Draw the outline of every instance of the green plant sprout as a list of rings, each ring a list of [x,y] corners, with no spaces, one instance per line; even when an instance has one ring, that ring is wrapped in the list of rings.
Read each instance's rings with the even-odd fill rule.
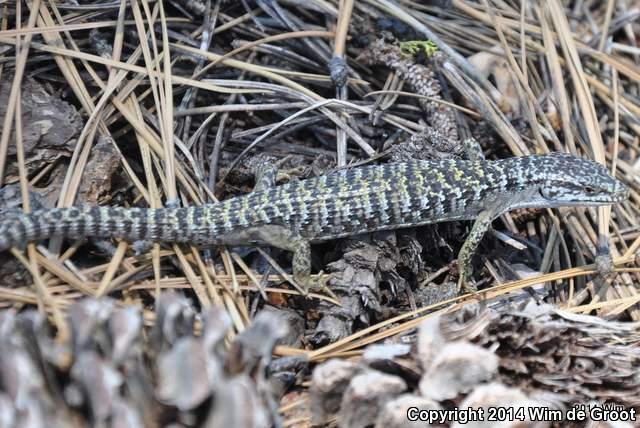
[[[433,42],[429,40],[414,40],[412,41],[408,41],[400,42],[399,46],[402,52],[407,55],[414,56],[422,51],[427,57],[431,57],[434,53],[438,51],[437,45]]]

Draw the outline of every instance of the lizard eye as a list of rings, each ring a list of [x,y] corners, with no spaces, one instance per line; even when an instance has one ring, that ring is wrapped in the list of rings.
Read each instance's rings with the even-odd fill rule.
[[[592,195],[596,193],[596,189],[595,188],[590,186],[586,186],[584,189],[584,190],[588,195]]]

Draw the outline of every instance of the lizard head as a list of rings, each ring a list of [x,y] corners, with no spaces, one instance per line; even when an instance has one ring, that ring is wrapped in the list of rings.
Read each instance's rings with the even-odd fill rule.
[[[531,171],[541,178],[539,189],[539,194],[548,206],[597,205],[606,205],[624,201],[629,197],[629,189],[620,181],[611,176],[605,166],[597,162],[580,158],[572,155],[560,153],[554,153],[549,155],[538,157],[543,161],[538,163],[537,171]]]

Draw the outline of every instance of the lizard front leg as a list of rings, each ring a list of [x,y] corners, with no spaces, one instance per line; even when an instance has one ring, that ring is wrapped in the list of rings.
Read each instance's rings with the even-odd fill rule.
[[[471,260],[481,240],[491,225],[492,221],[495,217],[493,210],[486,210],[479,213],[477,217],[470,233],[463,245],[458,255],[458,264],[460,273],[459,275],[458,288],[471,293],[477,292],[475,286],[469,282],[472,272]]]

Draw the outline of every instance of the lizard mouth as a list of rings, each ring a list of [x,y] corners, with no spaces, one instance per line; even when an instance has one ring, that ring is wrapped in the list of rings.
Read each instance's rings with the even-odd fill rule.
[[[549,205],[553,207],[564,206],[592,206],[609,205],[626,201],[629,196],[629,191],[626,187],[622,187],[611,193],[590,195],[586,197],[564,198],[553,195],[546,191],[544,187],[541,187],[537,189],[539,197]]]
[[[615,194],[615,201],[618,202],[623,202],[630,198],[630,191],[628,187],[622,183],[618,182],[619,185],[617,190]]]

